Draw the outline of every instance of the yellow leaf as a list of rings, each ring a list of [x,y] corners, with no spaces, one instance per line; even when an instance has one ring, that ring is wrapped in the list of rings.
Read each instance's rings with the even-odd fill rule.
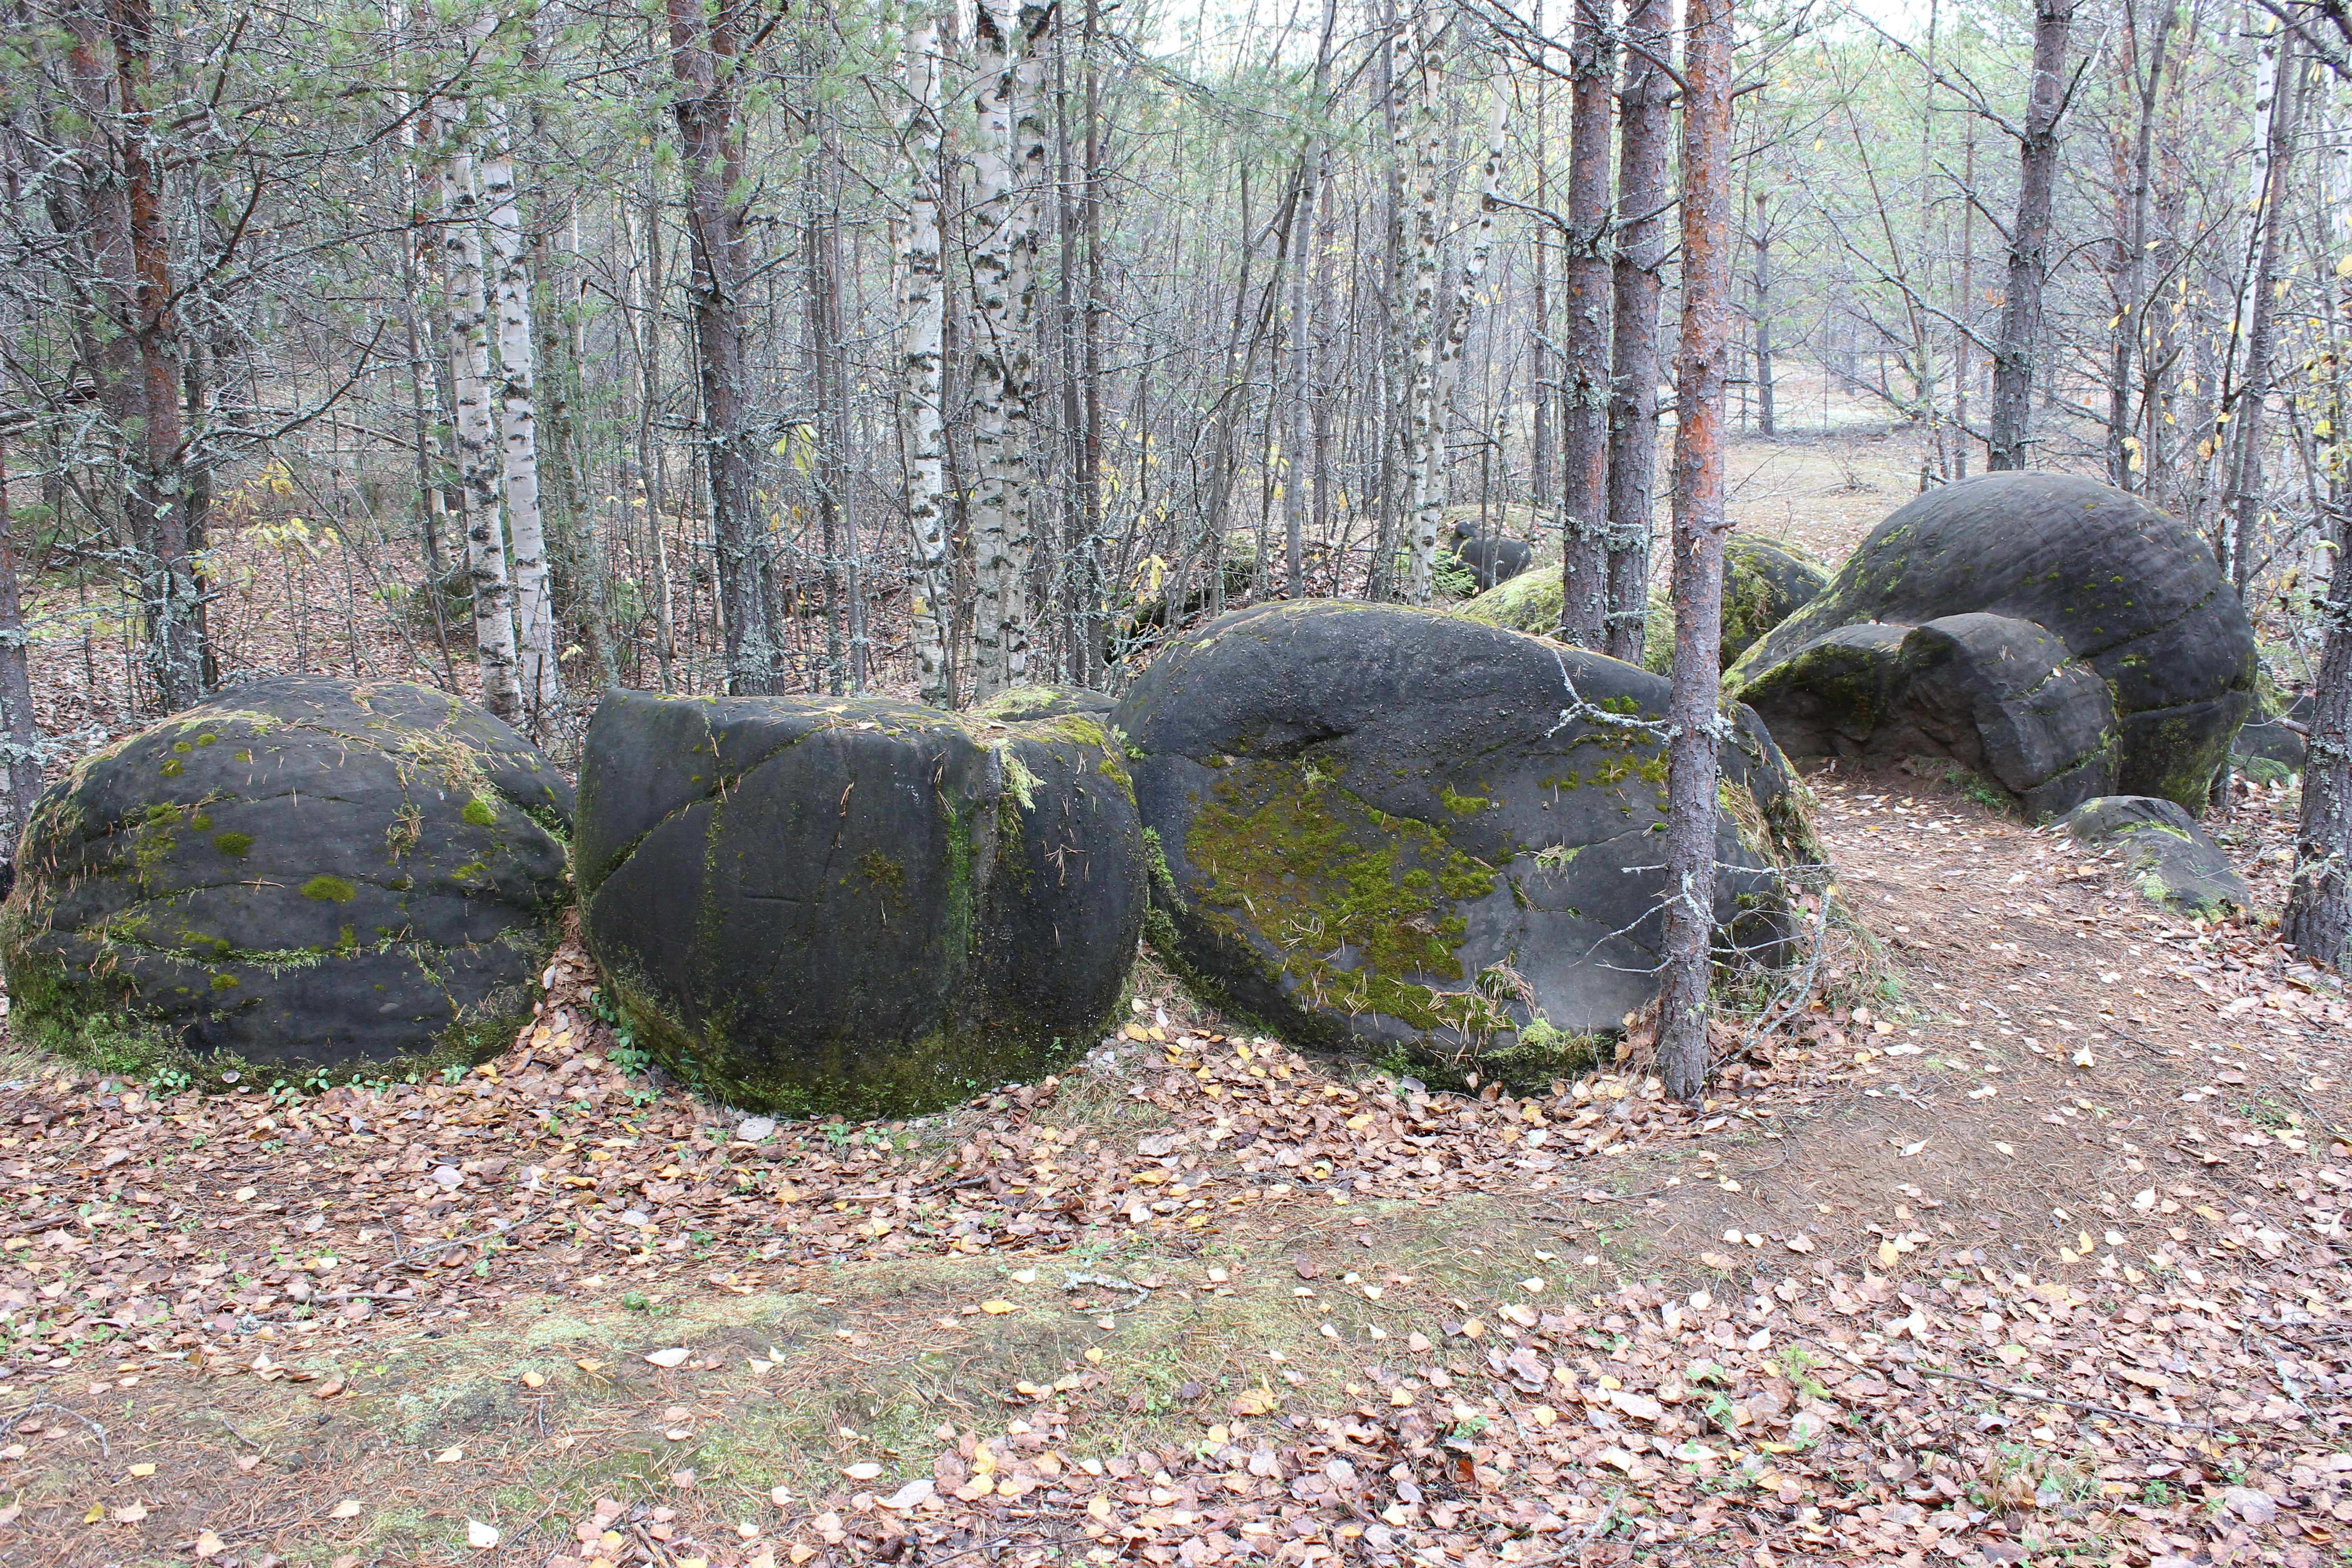
[[[362,1504],[356,1499],[347,1499],[339,1502],[330,1512],[329,1517],[337,1520],[354,1518],[362,1511]]]
[[[991,1315],[1000,1315],[1012,1312],[1016,1310],[1014,1303],[1002,1300],[992,1300],[981,1303],[981,1310]]]
[[[1111,1513],[1111,1506],[1108,1498],[1097,1494],[1087,1504],[1087,1510],[1089,1515],[1098,1521],[1108,1521]]]
[[[521,1374],[520,1380],[527,1388],[536,1389],[543,1386],[545,1380],[543,1375],[534,1371],[527,1371]]]
[[[83,1518],[83,1523],[89,1524],[101,1523],[105,1516],[105,1510],[102,1503],[93,1502]]]
[[[2093,1249],[2093,1241],[2087,1232],[2080,1232],[2078,1236],[2078,1244],[2077,1250],[2082,1255],[2087,1256]]]
[[[218,1554],[223,1550],[225,1544],[215,1532],[206,1530],[199,1534],[194,1548],[194,1555],[201,1559],[207,1559]]]
[[[1877,1256],[1881,1267],[1890,1268],[1895,1266],[1900,1257],[1899,1249],[1890,1241],[1883,1240],[1877,1246]]]
[[[142,1478],[151,1477],[155,1474],[157,1467],[152,1463],[142,1463],[131,1466],[128,1473],[134,1478]]]

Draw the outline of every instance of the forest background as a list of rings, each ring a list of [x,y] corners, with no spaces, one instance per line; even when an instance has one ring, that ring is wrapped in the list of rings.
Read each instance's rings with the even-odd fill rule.
[[[2258,619],[2277,684],[2318,682],[2344,520],[2342,284],[2352,266],[2352,140],[2344,23],[2326,7],[2120,0],[1704,7],[1300,3],[1217,17],[1097,1],[1006,8],[567,4],[285,7],[18,2],[8,14],[0,397],[0,690],[16,808],[74,751],[236,681],[293,670],[424,679],[477,699],[567,757],[598,691],[891,692],[961,703],[1027,680],[1117,689],[1164,637],[1231,605],[1268,596],[1445,597],[1454,527],[1525,537],[1597,596],[1565,607],[1571,638],[1638,658],[1677,396],[1708,399],[1738,438],[1777,443],[1870,435],[1910,489],[1997,467],[2072,468],[2146,495],[2200,531]],[[1675,372],[1685,276],[1675,193],[1692,178],[1677,111],[1700,33],[1728,46],[1728,182],[1720,191],[1728,342],[1716,391]]]

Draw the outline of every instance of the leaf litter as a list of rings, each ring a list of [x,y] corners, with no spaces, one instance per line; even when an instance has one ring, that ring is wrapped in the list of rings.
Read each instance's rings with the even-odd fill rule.
[[[1343,1295],[1362,1312],[1320,1320],[1349,1364],[1339,1389],[1315,1384],[1276,1344],[1246,1386],[1183,1385],[1157,1440],[1107,1453],[1086,1428],[1121,1397],[1098,1353],[1009,1390],[998,1414],[943,1410],[933,1450],[857,1458],[818,1495],[715,1496],[689,1469],[536,1517],[490,1517],[462,1445],[418,1455],[447,1465],[448,1552],[535,1564],[1002,1561],[1538,1563],[1558,1561],[2013,1563],[2064,1556],[2129,1563],[2318,1563],[2352,1524],[2352,1455],[2341,1452],[2352,1333],[2342,1224],[2352,1152],[2320,1110],[2341,1082],[2313,1075],[2273,1117],[2228,1114],[2278,1086],[2245,1057],[2181,1064],[2164,1160],[2116,1152],[2048,1244],[2029,1252],[1952,1225],[1920,1183],[1948,1144],[2018,1145],[1948,1121],[1876,1139],[1905,1201],[1793,1223],[1760,1200],[1808,1118],[1888,1099],[1927,1115],[1936,1086],[1888,1073],[1935,1061],[1937,1020],[1817,993],[1731,1068],[1718,1100],[1689,1112],[1629,1064],[1523,1098],[1348,1076],[1266,1039],[1147,1012],[1073,1073],[914,1123],[758,1125],[616,1068],[619,1043],[587,1006],[588,964],[574,944],[558,955],[540,1018],[499,1060],[457,1081],[200,1100],[62,1070],[0,1092],[0,1166],[15,1194],[5,1217],[0,1531],[72,1543],[58,1560],[109,1561],[131,1549],[266,1568],[356,1487],[331,1485],[307,1511],[244,1521],[163,1495],[172,1475],[107,1474],[92,1457],[125,1399],[252,1385],[315,1397],[391,1328],[498,1320],[520,1300],[661,1284],[724,1295],[801,1288],[850,1262],[1002,1255],[1081,1310],[1129,1311],[1157,1291],[1231,1291],[1226,1266],[1112,1275],[1035,1265],[1102,1236],[1151,1237],[1173,1258],[1215,1237],[1266,1238],[1310,1316]],[[1484,1283],[1349,1274],[1328,1247],[1358,1215],[1504,1198],[1549,1216],[1548,1250]],[[2340,993],[2300,980],[2255,931],[2165,924],[2137,934],[2214,1020],[2339,1018]],[[1613,1269],[1594,1215],[1682,1214],[1697,1193],[1737,1221],[1673,1260]],[[2072,1080],[2011,998],[2006,1082],[1983,1116]],[[2178,1005],[2147,989],[2094,1018],[2179,1057]],[[690,1337],[636,1353],[712,1387],[725,1367]],[[693,1397],[665,1415],[674,1442],[724,1406]],[[976,1293],[959,1313],[1019,1318],[1034,1306]],[[2053,1110],[2013,1137],[2087,1141]],[[2044,908],[2054,921],[2085,868],[2069,866]]]

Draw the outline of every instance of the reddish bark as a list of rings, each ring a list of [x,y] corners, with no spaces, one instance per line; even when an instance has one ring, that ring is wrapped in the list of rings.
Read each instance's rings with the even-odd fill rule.
[[[1706,1081],[1714,894],[1720,685],[1718,667],[1724,547],[1730,526],[1725,509],[1723,416],[1729,315],[1730,109],[1731,0],[1690,0],[1685,60],[1682,212],[1683,302],[1676,370],[1678,402],[1675,458],[1673,593],[1675,631],[1669,706],[1666,948],[1658,1034],[1658,1062],[1668,1093],[1695,1100]]]

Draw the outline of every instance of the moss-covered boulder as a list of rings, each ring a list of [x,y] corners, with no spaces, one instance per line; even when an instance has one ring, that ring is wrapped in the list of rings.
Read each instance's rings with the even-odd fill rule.
[[[969,717],[979,721],[1007,723],[1077,715],[1092,715],[1106,718],[1116,706],[1116,700],[1105,692],[1084,688],[1041,685],[1026,685],[1007,689],[993,698],[969,710]]]
[[[1727,675],[1727,684],[1742,699],[1779,666],[1838,628],[1874,623],[1907,628],[1948,616],[1983,613],[2039,626],[2105,685],[2116,720],[2116,791],[2161,797],[2192,808],[2200,804],[2252,701],[2257,661],[2252,626],[2207,551],[2189,530],[2141,500],[2091,479],[2061,474],[2002,471],[1930,490],[1889,516],[1845,563],[1829,588],[1754,645]]]
[[[1554,635],[1560,625],[1564,598],[1563,578],[1556,568],[1522,574],[1498,584],[1465,602],[1457,612],[1463,617],[1478,624],[1543,637]]]
[[[1826,568],[1792,549],[1757,540],[1735,537],[1727,547],[1720,663],[1727,669],[1759,638],[1810,601],[1830,580]],[[1459,613],[1474,621],[1541,636],[1554,635],[1559,624],[1564,587],[1556,567],[1500,581],[1465,604]],[[1647,604],[1643,666],[1656,674],[1667,674],[1672,656],[1674,628],[1671,605],[1663,590],[1652,590]]]
[[[1664,711],[1667,683],[1629,665],[1444,614],[1358,604],[1307,602],[1236,611],[1166,652],[1127,695],[1115,721],[1142,755],[1134,764],[1139,802],[1152,845],[1154,949],[1200,990],[1295,1040],[1514,1076],[1542,1077],[1564,1064],[1548,1051],[1559,1041],[1610,1033],[1654,993],[1661,953],[1665,760],[1645,721]],[[1780,861],[1809,851],[1796,790],[1761,726],[1746,718],[1726,748],[1717,917],[1727,940],[1768,954],[1780,935]]]
[[[84,759],[33,808],[5,922],[5,960],[19,1037],[120,1071],[186,1072],[200,1080],[406,1071],[471,1060],[504,1046],[530,1007],[530,991],[570,897],[565,849],[572,790],[535,747],[469,704],[420,685],[300,677],[257,682],[194,708]]]
[[[2106,685],[2052,635],[2032,624],[1986,614],[1940,617],[1916,627],[1869,624],[1840,627],[1795,648],[1745,686],[1740,694],[1790,754],[1904,759],[1926,755],[1950,759],[2006,790],[2031,818],[2051,817],[2115,788],[2117,728]]]
[[[2086,801],[2068,814],[2063,824],[2076,842],[2112,852],[2147,900],[2178,912],[2214,921],[2242,913],[2253,907],[2249,889],[2221,849],[2184,809],[2173,802],[2151,797],[2110,795]]]
[[[583,753],[577,852],[585,941],[641,1040],[661,1060],[732,1104],[787,1114],[891,1115],[937,1107],[1009,1080],[1034,1078],[1097,1040],[1122,1003],[1146,903],[1141,837],[1125,761],[1094,715],[1003,721],[881,700],[671,699],[615,691],[595,711]]]

